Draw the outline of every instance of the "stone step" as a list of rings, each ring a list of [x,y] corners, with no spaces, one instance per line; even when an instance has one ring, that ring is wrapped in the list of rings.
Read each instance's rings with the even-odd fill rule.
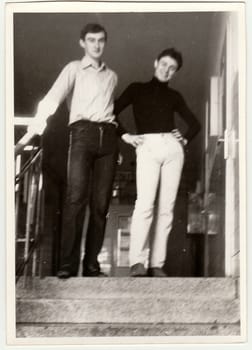
[[[235,324],[181,324],[183,323],[171,324],[146,323],[134,324],[115,323],[103,324],[89,324],[85,323],[81,324],[71,324],[69,323],[65,324],[59,323],[57,324],[37,324],[33,325],[25,324],[18,324],[16,328],[16,334],[17,338],[61,337],[106,337],[139,336],[236,336],[240,335],[240,327],[239,323]]]
[[[38,278],[28,278],[24,285],[24,279],[20,279],[17,285],[16,291],[18,299],[84,299],[89,298],[94,299],[132,298],[144,298],[151,297],[160,298],[167,297],[171,299],[194,299],[198,300],[232,299],[237,298],[238,292],[238,280],[231,278],[115,278],[85,278],[79,277],[62,280],[52,277],[47,277],[42,279]]]
[[[48,277],[41,279],[37,278],[19,279],[16,290],[17,301],[16,308],[17,336],[22,337],[31,336],[59,337],[66,336],[103,336],[188,335],[238,335],[240,331],[240,321],[239,280],[228,278],[72,278],[65,280],[60,280],[54,277]]]
[[[108,298],[64,299],[18,299],[16,307],[16,322],[21,323],[92,323],[96,322],[111,323],[143,323],[147,322],[176,323],[235,323],[239,322],[239,299],[228,300],[209,297],[209,300],[205,300],[192,298],[182,299],[174,299],[167,297],[153,297],[131,298],[122,297],[120,298]]]

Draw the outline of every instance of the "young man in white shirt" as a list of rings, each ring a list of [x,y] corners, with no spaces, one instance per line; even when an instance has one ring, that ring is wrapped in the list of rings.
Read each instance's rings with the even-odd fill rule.
[[[68,163],[67,190],[63,212],[61,252],[61,259],[60,268],[57,274],[59,278],[66,278],[77,275],[80,259],[80,249],[85,209],[89,202],[90,215],[86,238],[82,276],[104,276],[100,269],[99,263],[97,258],[103,244],[107,214],[111,195],[118,154],[117,134],[115,118],[113,111],[114,91],[117,84],[117,75],[101,60],[107,40],[106,30],[98,24],[88,24],[82,29],[79,42],[84,51],[84,57],[80,60],[71,62],[65,66],[50,90],[40,103],[33,123],[29,129],[29,133],[42,134],[45,128],[47,118],[54,113],[60,104],[67,98],[70,112],[69,120],[70,136],[70,141],[68,157]]]

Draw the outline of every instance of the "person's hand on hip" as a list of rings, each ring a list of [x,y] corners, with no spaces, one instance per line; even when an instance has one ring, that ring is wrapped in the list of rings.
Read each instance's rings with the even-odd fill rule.
[[[122,140],[127,143],[131,145],[136,148],[137,147],[143,143],[144,141],[144,136],[142,135],[132,135],[127,133],[122,135]]]

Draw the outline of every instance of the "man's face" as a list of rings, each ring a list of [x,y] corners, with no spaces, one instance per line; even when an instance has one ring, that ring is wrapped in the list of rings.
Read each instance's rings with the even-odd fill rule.
[[[167,82],[172,79],[178,68],[178,64],[176,60],[169,56],[165,56],[160,59],[161,60],[156,60],[154,64],[155,72],[154,74],[157,79],[162,82]]]
[[[104,51],[105,44],[106,42],[105,33],[103,32],[100,32],[96,33],[87,33],[84,40],[80,38],[80,46],[84,48],[85,52],[85,54],[91,58],[96,60],[100,59]]]

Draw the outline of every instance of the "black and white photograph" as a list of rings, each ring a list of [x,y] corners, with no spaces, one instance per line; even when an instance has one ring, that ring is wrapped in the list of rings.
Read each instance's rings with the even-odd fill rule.
[[[5,44],[7,212],[7,341],[9,345],[162,344],[229,344],[245,342],[247,336],[246,211],[246,53],[245,2],[205,2],[92,1],[75,2],[68,1],[10,2],[5,5]]]

